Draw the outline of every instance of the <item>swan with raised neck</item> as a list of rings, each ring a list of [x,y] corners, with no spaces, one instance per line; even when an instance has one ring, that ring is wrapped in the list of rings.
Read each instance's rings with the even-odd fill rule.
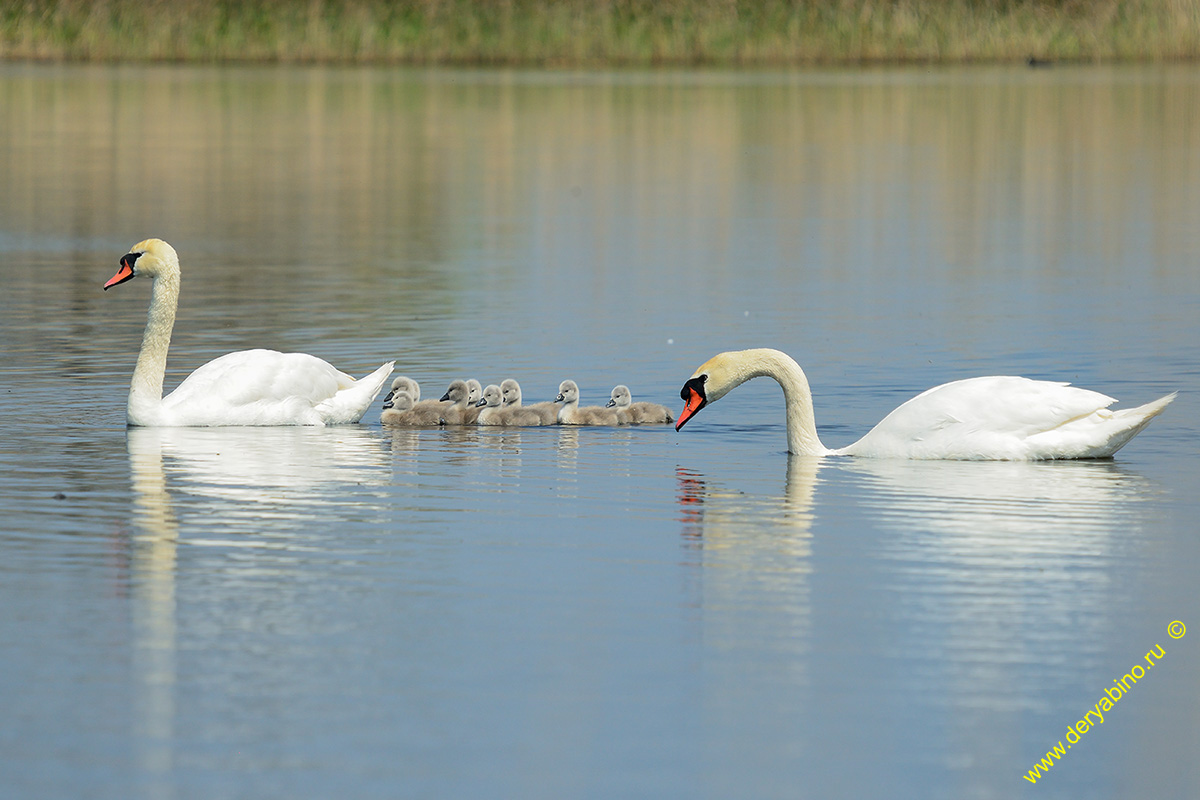
[[[743,383],[757,377],[771,377],[783,387],[789,453],[812,456],[842,455],[922,459],[989,460],[1028,460],[1108,458],[1132,439],[1177,396],[1173,393],[1139,407],[1109,411],[1114,398],[1063,383],[1008,376],[988,376],[955,381],[928,389],[895,409],[858,441],[841,449],[826,448],[818,438],[810,386],[804,372],[794,360],[779,350],[764,348],[720,353],[702,364],[680,390],[685,406],[676,424],[677,431],[700,410]]]
[[[119,261],[119,271],[103,285],[106,290],[139,276],[152,278],[151,300],[142,343],[133,374],[127,404],[127,423],[131,426],[187,426],[322,425],[358,422],[383,386],[395,363],[389,362],[359,381],[314,356],[297,353],[286,354],[268,350],[247,350],[226,354],[194,370],[170,395],[162,396],[167,355],[176,317],[181,278],[178,255],[172,246],[159,239],[148,239],[138,243]]]

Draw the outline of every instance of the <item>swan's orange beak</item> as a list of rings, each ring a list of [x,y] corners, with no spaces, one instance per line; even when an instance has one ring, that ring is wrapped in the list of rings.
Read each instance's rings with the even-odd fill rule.
[[[112,287],[129,280],[135,277],[133,269],[134,259],[127,255],[120,260],[120,268],[115,275],[104,284],[103,289],[106,290]]]
[[[692,386],[689,381],[689,385],[686,385],[681,393],[682,397],[685,401],[685,406],[680,414],[675,426],[676,431],[680,430],[686,422],[700,410],[706,404],[706,400],[702,393]]]

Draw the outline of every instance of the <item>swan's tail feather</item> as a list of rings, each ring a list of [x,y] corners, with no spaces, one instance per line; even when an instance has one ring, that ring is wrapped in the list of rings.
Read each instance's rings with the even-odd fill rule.
[[[1147,421],[1161,413],[1177,396],[1179,392],[1173,392],[1163,397],[1139,407],[1133,409],[1129,409],[1129,413],[1142,413]]]
[[[317,410],[327,425],[358,423],[381,390],[393,371],[395,362],[391,361],[386,363],[370,374],[358,380],[351,386],[338,392],[327,400],[317,406]]]
[[[1123,427],[1112,435],[1103,451],[1098,457],[1110,457],[1120,449],[1139,433],[1177,397],[1177,391],[1149,403],[1133,408],[1116,410],[1111,412],[1113,420],[1124,423]]]

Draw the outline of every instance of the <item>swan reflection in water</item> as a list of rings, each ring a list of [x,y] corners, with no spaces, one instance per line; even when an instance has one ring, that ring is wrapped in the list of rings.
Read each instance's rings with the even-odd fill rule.
[[[178,544],[280,546],[279,536],[229,536],[266,533],[282,526],[289,530],[282,547],[295,548],[298,536],[318,536],[348,519],[348,510],[372,506],[362,495],[391,478],[378,439],[362,428],[130,428],[127,433],[132,492],[132,521],[138,531],[132,550],[131,595],[134,659],[139,691],[135,692],[137,759],[149,777],[149,795],[170,796],[174,749],[176,662],[176,577]]]
[[[936,623],[962,627],[953,631],[954,647],[977,652],[993,652],[1007,659],[1029,652],[1032,640],[1056,639],[1064,646],[1097,647],[1086,642],[1097,633],[1082,626],[1057,626],[1080,615],[1102,629],[1114,599],[1111,588],[1119,571],[1134,563],[1142,540],[1136,535],[1151,504],[1143,502],[1157,493],[1153,483],[1112,461],[1006,462],[923,462],[888,459],[861,459],[841,464],[845,478],[856,484],[856,505],[880,528],[864,557],[877,562],[877,583],[897,595],[897,608],[910,607],[911,613]],[[1035,618],[1045,623],[1032,630]]]
[[[808,541],[813,520],[812,507],[823,459],[809,456],[789,456],[783,495],[751,495],[738,491],[708,486],[710,482],[701,472],[677,466],[679,519],[684,525],[683,536],[696,547],[724,549],[767,525],[779,526],[772,549],[785,542],[800,555],[807,556],[810,552]]]
[[[859,483],[860,504],[881,529],[872,540],[875,563],[867,568],[888,606],[889,646],[902,654],[912,673],[902,691],[927,696],[926,704],[951,710],[937,723],[946,729],[951,763],[967,766],[963,796],[982,793],[1010,777],[1013,764],[1026,750],[1019,733],[1024,715],[1043,711],[1056,700],[1054,686],[1073,685],[1090,674],[1099,675],[1112,655],[1113,631],[1127,611],[1130,595],[1114,587],[1137,584],[1144,538],[1137,534],[1155,503],[1145,502],[1159,491],[1153,483],[1114,461],[1008,462],[971,463],[856,460],[845,465],[847,477]],[[1026,682],[1024,691],[1013,692],[1016,679]]]
[[[704,640],[723,652],[738,655],[722,658],[712,673],[716,681],[737,687],[748,672],[767,681],[777,679],[802,689],[809,684],[807,656],[812,639],[813,502],[824,460],[815,457],[789,456],[785,481],[780,494],[740,491],[711,476],[681,466],[676,469],[678,514],[685,548],[693,555],[699,568],[694,605],[701,610]],[[790,665],[784,676],[774,675],[760,658],[764,647],[784,656]]]
[[[177,556],[178,524],[167,492],[160,448],[135,435],[138,429],[131,429],[127,441],[130,464],[133,512],[132,521],[138,532],[131,550],[131,613],[136,691],[134,695],[135,745],[138,764],[148,777],[151,796],[169,796],[169,776],[173,769],[176,665],[176,607],[175,576]]]
[[[294,521],[337,523],[346,518],[348,509],[382,511],[381,505],[370,501],[370,487],[386,485],[390,478],[389,460],[373,432],[356,426],[333,427],[217,428],[130,428],[127,435],[131,464],[135,469],[155,463],[178,501],[186,497],[188,512],[202,511],[204,524],[226,530],[258,532],[279,524],[294,529]]]
[[[1112,587],[1129,583],[1128,572],[1141,569],[1139,530],[1154,507],[1155,484],[1113,461],[1033,462],[930,462],[889,459],[801,460],[791,456],[782,494],[734,492],[695,470],[678,469],[677,503],[684,547],[698,559],[697,592],[705,639],[724,648],[784,652],[788,636],[793,647],[786,673],[760,675],[751,663],[738,666],[743,684],[749,675],[765,685],[792,679],[813,716],[845,714],[834,698],[852,693],[867,706],[905,696],[913,714],[928,715],[930,730],[945,730],[947,763],[970,766],[964,796],[1011,775],[1012,763],[1022,751],[1020,718],[1052,701],[1053,688],[1100,669],[1109,653],[1111,630],[1128,598]],[[861,674],[817,667],[847,653],[867,654],[866,664],[889,660],[901,666],[882,689],[866,688]],[[813,738],[813,758],[834,757],[844,741]],[[1016,675],[1028,683],[1030,691],[1013,693]]]
[[[1152,483],[1112,460],[1087,460],[1027,462],[959,462],[888,459],[857,459],[841,464],[847,473],[862,480],[864,503],[886,527],[929,530],[963,537],[964,544],[988,542],[990,547],[1003,541],[1020,552],[1040,553],[1056,548],[1077,553],[1081,537],[1107,536],[1137,524],[1141,501],[1155,493]]]
[[[940,533],[931,543],[938,561],[970,549],[1003,547],[1013,558],[1058,553],[1111,552],[1115,535],[1125,536],[1140,525],[1142,501],[1157,493],[1152,483],[1112,460],[1081,461],[1003,462],[921,461],[898,459],[827,459],[789,455],[784,491],[781,495],[753,494],[711,488],[704,474],[681,467],[677,469],[679,515],[685,539],[705,548],[725,548],[766,524],[790,541],[809,536],[819,481],[818,470],[827,470],[826,479],[857,483],[854,502],[886,529]]]

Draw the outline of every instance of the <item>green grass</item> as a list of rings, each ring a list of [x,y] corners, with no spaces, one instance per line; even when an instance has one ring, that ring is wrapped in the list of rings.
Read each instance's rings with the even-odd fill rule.
[[[707,0],[415,0],[394,3],[387,0],[250,0],[246,2],[199,0],[0,0],[0,59],[17,60],[463,64],[574,66],[629,65],[787,65],[889,62],[978,62],[1023,60],[1030,57],[1069,61],[1188,60],[1200,58],[1200,0],[830,0],[826,2]]]

